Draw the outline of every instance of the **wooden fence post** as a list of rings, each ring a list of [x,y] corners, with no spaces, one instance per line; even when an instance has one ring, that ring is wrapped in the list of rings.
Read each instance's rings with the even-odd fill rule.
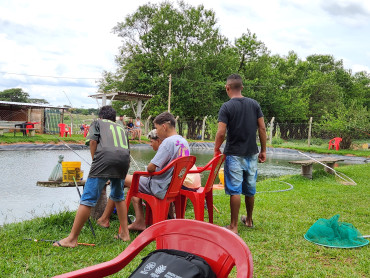
[[[275,117],[272,117],[271,121],[270,122],[270,133],[269,144],[272,145],[273,130],[274,126],[274,121]]]
[[[149,132],[149,122],[152,116],[150,114],[145,123],[145,134],[146,136]]]
[[[310,147],[311,133],[312,126],[312,122],[313,118],[311,116],[309,122],[308,138],[308,147]]]
[[[207,117],[206,115],[203,119],[202,128],[202,133],[201,140],[204,141],[205,126],[205,122],[206,122]]]

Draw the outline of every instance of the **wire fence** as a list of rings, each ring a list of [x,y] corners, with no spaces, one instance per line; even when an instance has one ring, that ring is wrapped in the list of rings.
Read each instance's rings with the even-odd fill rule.
[[[72,127],[72,134],[84,134],[83,125],[90,125],[98,116],[94,114],[87,115],[79,114],[73,114],[67,111],[63,114],[60,109],[32,109],[31,114],[27,108],[19,109],[6,108],[0,110],[0,127],[12,127],[16,124],[28,121],[41,122],[39,133],[51,133],[55,134],[59,132],[58,124],[62,122]],[[265,120],[268,138],[272,144],[272,140],[310,140],[310,138],[329,139],[339,135],[335,134],[331,134],[320,129],[315,128],[315,122],[310,121],[306,122],[296,123],[276,121],[273,119]],[[177,125],[176,124],[177,132],[185,138],[197,140],[214,140],[218,127],[217,117],[202,117],[196,118],[176,117]],[[141,133],[145,136],[154,128],[153,119],[153,115],[146,118],[142,118],[142,122],[144,126]],[[370,138],[368,131],[360,131],[361,137],[355,139],[366,139]],[[129,118],[125,117],[125,121],[128,122]]]

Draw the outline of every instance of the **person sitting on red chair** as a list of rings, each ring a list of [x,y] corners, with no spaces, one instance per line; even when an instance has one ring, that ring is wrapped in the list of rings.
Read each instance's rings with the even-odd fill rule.
[[[97,224],[105,228],[110,227],[110,217],[114,210],[115,205],[112,200],[108,199],[106,207],[101,217],[97,220]],[[201,185],[201,179],[200,174],[188,174],[185,179],[182,188],[186,190],[196,191]],[[150,141],[151,146],[154,151],[158,151],[158,149],[162,142],[162,140],[158,137],[156,129],[149,132],[148,137]],[[132,175],[127,175],[125,181],[125,186],[130,187],[132,180]],[[173,208],[171,207],[169,214],[169,218],[174,218]],[[192,170],[197,170],[195,164],[192,168]]]

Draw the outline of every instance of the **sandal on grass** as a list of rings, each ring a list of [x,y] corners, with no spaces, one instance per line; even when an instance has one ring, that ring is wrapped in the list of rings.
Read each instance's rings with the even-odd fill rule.
[[[247,220],[247,217],[244,215],[243,214],[240,218],[241,222],[246,226],[244,227],[250,228],[254,228],[253,219],[252,221],[252,225],[250,226],[246,224]]]

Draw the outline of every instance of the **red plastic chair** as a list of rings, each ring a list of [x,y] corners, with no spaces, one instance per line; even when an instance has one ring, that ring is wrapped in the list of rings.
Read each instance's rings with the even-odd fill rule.
[[[64,137],[63,136],[67,137],[69,132],[70,138],[71,136],[71,131],[68,125],[63,123],[59,123],[58,126],[60,130],[59,135],[60,133],[60,137]]]
[[[165,168],[158,172],[134,172],[131,186],[127,194],[126,202],[127,210],[129,209],[131,198],[135,196],[146,201],[146,225],[154,224],[167,219],[170,203],[175,201],[176,213],[180,213],[180,190],[187,173],[193,166],[196,160],[196,156],[185,156],[177,158],[169,163]],[[138,191],[140,176],[157,176],[173,169],[173,173],[171,181],[166,194],[163,200],[159,199],[155,196],[139,192]]]
[[[174,219],[160,222],[151,226],[141,233],[137,237],[124,251],[115,258],[109,261],[82,269],[60,275],[55,277],[61,278],[66,277],[102,277],[116,273],[122,269],[146,246],[151,242],[156,241],[156,249],[175,249],[190,252],[204,258],[209,264],[217,277],[227,277],[234,266],[236,266],[237,278],[253,277],[253,264],[251,252],[245,242],[238,236],[232,232],[224,228],[208,223],[194,220],[182,219]]]
[[[30,131],[29,129],[34,128],[35,123],[36,124],[40,124],[40,122],[27,122],[26,125],[27,123],[26,128],[26,132],[28,136]]]
[[[29,132],[31,128],[34,128],[34,124],[30,123],[27,123],[26,128],[26,132],[28,136],[29,134]]]
[[[84,124],[83,126],[84,128],[84,137],[86,137],[89,131],[89,127],[91,126],[87,125]]]
[[[188,197],[191,201],[194,207],[195,219],[197,220],[204,221],[204,205],[206,201],[208,211],[209,221],[211,223],[213,223],[213,187],[214,181],[218,173],[221,166],[225,159],[225,154],[220,154],[212,159],[208,164],[203,167],[198,167],[198,170],[190,170],[188,174],[195,173],[201,173],[205,171],[210,171],[208,178],[204,187],[200,187],[196,192],[180,189],[181,207],[181,213],[179,218],[185,218],[185,213],[187,201]]]
[[[335,150],[339,150],[340,146],[340,142],[342,141],[342,138],[338,137],[336,137],[334,138],[329,141],[329,145],[328,150],[332,149],[332,148],[334,149],[335,147]]]

